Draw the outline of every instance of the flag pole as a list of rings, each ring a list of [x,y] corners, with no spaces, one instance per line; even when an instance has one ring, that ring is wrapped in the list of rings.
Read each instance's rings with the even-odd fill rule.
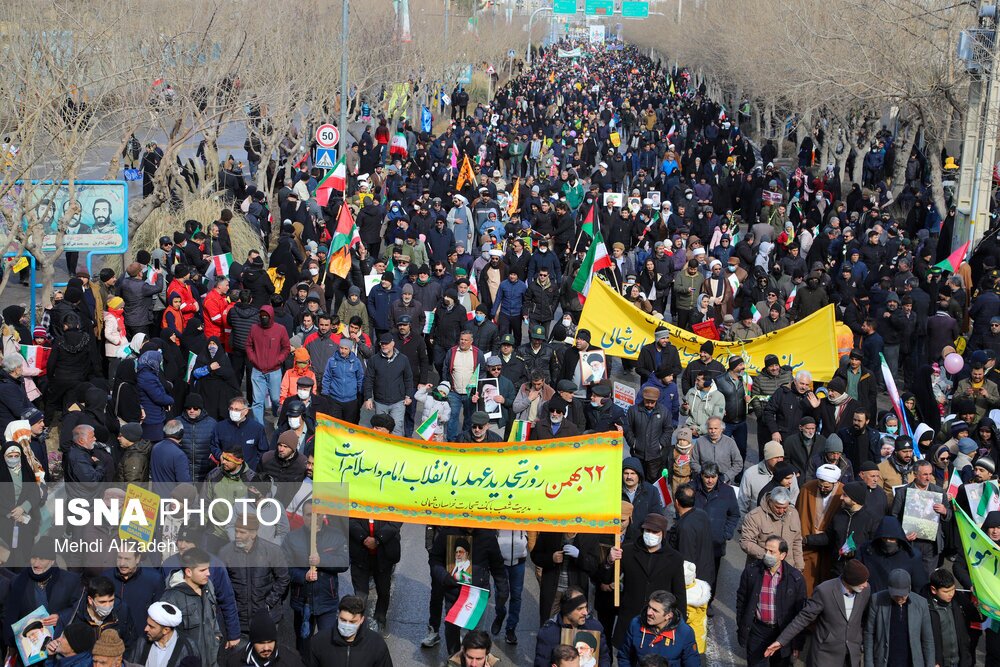
[[[614,561],[613,568],[614,603],[615,608],[620,607],[620,558]],[[620,533],[616,536],[615,540],[620,549],[622,535]]]

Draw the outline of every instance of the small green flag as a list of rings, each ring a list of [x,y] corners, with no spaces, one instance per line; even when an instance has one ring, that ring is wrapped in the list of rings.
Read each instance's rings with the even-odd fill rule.
[[[466,388],[468,392],[469,391],[473,391],[477,389],[478,385],[478,380],[480,372],[480,366],[478,363],[475,367],[468,384]]]
[[[186,381],[190,383],[192,378],[193,371],[196,365],[197,357],[193,352],[189,352],[188,357],[187,369],[186,374]]]

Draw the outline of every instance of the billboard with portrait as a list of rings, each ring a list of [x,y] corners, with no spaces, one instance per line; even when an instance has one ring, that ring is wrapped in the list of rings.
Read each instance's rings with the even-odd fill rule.
[[[128,245],[128,184],[124,181],[75,181],[75,196],[82,209],[71,220],[66,230],[63,241],[65,251],[87,251],[124,252]],[[3,224],[9,231],[9,222],[5,213],[16,209],[16,201],[23,196],[25,212],[33,211],[45,231],[42,242],[43,251],[55,250],[57,228],[60,220],[68,208],[70,200],[70,190],[68,182],[59,183],[43,182],[24,183],[19,182],[0,204],[0,215],[4,215]],[[30,219],[26,214],[21,223],[27,228]]]

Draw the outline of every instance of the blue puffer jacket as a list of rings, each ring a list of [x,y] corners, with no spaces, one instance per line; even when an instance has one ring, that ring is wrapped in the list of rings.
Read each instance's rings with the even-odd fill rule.
[[[244,454],[244,461],[249,469],[256,470],[262,454],[270,449],[263,426],[253,418],[252,413],[248,413],[244,421],[239,424],[235,424],[229,419],[218,422],[214,429],[211,440],[211,447],[212,453],[216,460],[221,460],[221,455],[228,445],[235,442],[242,446]]]
[[[215,465],[210,459],[212,452],[212,438],[217,422],[202,410],[198,419],[191,420],[188,416],[186,411],[179,417],[184,427],[184,431],[180,446],[190,462],[192,480],[197,483],[204,481],[207,474]]]
[[[143,421],[143,437],[153,442],[157,442],[163,438],[163,426],[166,420],[166,410],[173,402],[173,398],[166,388],[161,378],[162,353],[158,350],[149,350],[141,355],[137,361],[137,386],[140,404],[145,413],[145,417]]]
[[[322,394],[340,402],[349,402],[357,400],[363,389],[364,377],[364,369],[362,364],[355,354],[351,353],[345,358],[338,351],[328,360],[322,379]]]
[[[497,296],[493,306],[491,315],[494,317],[500,312],[512,318],[520,317],[522,313],[524,296],[527,290],[527,284],[522,280],[513,283],[509,280],[505,280],[501,283],[497,292]]]

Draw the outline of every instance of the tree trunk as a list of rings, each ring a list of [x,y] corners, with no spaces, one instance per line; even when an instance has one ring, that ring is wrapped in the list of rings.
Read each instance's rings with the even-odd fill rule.
[[[917,129],[914,123],[908,119],[900,122],[901,129],[897,136],[902,138],[902,142],[898,142],[896,154],[896,161],[892,175],[892,194],[894,199],[898,197],[903,192],[905,185],[905,174],[910,153],[913,147],[917,133]]]
[[[942,219],[947,215],[948,211],[945,198],[942,175],[941,153],[942,147],[941,142],[936,139],[928,138],[927,145],[929,149],[928,162],[928,166],[930,170],[931,182],[931,192],[935,206]],[[941,242],[945,243],[948,247],[951,247],[952,239],[942,239]]]

